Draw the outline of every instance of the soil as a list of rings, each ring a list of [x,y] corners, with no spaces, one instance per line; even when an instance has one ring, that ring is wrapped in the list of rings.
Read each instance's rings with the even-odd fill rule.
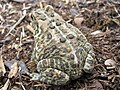
[[[10,1],[8,2],[0,1],[0,47],[1,51],[0,54],[4,64],[6,73],[3,72],[1,68],[0,69],[0,86],[1,90],[120,90],[120,2],[116,0],[42,0],[36,0],[34,1],[30,0],[31,2],[18,2]],[[33,81],[29,80],[31,79],[27,74],[28,72],[36,70],[35,69],[35,64],[31,61],[31,57],[34,45],[33,31],[30,25],[31,18],[30,17],[31,11],[37,8],[40,8],[41,4],[44,8],[44,6],[49,5],[48,4],[52,6],[56,12],[60,14],[64,19],[64,20],[68,21],[72,24],[78,28],[84,33],[88,40],[93,46],[95,54],[96,62],[93,72],[89,74],[85,73],[84,72],[83,76],[78,79],[72,81],[66,85],[62,86],[58,86],[48,85],[38,81]],[[9,85],[7,82],[8,78],[9,80]],[[7,89],[3,89],[3,87],[7,87]],[[12,75],[10,75],[10,72],[12,72]],[[7,84],[9,86],[4,86]],[[17,62],[17,64],[14,63]]]

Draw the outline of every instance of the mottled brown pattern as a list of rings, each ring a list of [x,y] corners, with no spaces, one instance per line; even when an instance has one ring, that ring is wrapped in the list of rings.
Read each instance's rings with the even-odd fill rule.
[[[33,73],[33,80],[39,80],[48,84],[63,85],[70,81],[80,77],[82,74],[83,70],[86,72],[90,72],[92,69],[94,65],[94,57],[93,50],[91,44],[88,43],[86,38],[79,29],[78,29],[72,25],[62,19],[62,17],[55,12],[54,11],[50,6],[47,6],[43,9],[38,9],[32,12],[32,25],[35,31],[34,37],[35,41],[35,45],[33,54],[32,58],[37,64],[37,71],[40,73]]]

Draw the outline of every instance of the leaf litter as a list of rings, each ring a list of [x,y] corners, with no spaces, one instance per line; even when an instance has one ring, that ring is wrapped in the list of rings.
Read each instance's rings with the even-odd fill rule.
[[[105,90],[119,90],[120,88],[120,9],[119,4],[120,6],[120,1],[118,0],[33,0],[1,0],[0,3],[0,45],[1,51],[0,68],[0,72],[4,72],[0,78],[0,88],[4,90],[36,90],[40,89],[40,90],[44,89],[53,90],[96,90],[100,89]],[[48,4],[52,5],[56,12],[60,14],[64,19],[80,29],[85,35],[90,43],[93,45],[95,51],[96,59],[96,65],[94,70],[91,75],[85,74],[79,79],[72,81],[67,85],[63,86],[55,86],[47,85],[41,82],[37,81],[31,81],[29,75],[28,77],[27,73],[33,70],[35,70],[35,66],[34,62],[30,62],[33,49],[34,43],[33,35],[34,31],[32,27],[30,25],[30,20],[29,16],[32,10],[39,8],[42,4],[43,6]]]

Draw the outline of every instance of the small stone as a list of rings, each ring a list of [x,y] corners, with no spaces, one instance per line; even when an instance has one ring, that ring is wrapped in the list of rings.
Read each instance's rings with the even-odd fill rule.
[[[115,61],[111,59],[107,59],[104,63],[107,69],[114,69],[116,66],[116,62]]]
[[[84,20],[84,18],[82,17],[78,17],[74,18],[74,21],[78,28],[79,27],[80,27],[82,23]]]

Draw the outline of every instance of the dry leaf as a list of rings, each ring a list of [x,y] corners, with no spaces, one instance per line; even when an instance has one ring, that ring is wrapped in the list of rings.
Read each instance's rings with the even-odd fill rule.
[[[17,61],[15,60],[9,60],[11,61],[7,60],[9,61],[5,61],[5,66],[11,70],[11,66]]]
[[[93,32],[92,31],[91,35],[97,35],[103,33],[101,30],[97,30]]]
[[[26,27],[30,32],[34,33],[34,30],[31,25],[27,25]]]
[[[21,74],[25,74],[29,73],[29,71],[26,66],[24,62],[22,61],[20,61],[19,64],[19,66],[21,70],[20,69]]]
[[[1,72],[3,77],[6,72],[5,67],[3,62],[2,55],[0,55],[0,74]]]
[[[17,73],[19,68],[18,67],[18,63],[16,61],[11,67],[11,69],[8,75],[8,78],[13,78],[11,77],[16,76]]]
[[[103,86],[102,85],[98,80],[94,80],[92,83],[91,88],[92,86],[94,87],[90,89],[92,90],[103,90]]]
[[[76,10],[78,9],[72,8],[70,9],[70,13],[72,16],[76,16],[80,13]]]

